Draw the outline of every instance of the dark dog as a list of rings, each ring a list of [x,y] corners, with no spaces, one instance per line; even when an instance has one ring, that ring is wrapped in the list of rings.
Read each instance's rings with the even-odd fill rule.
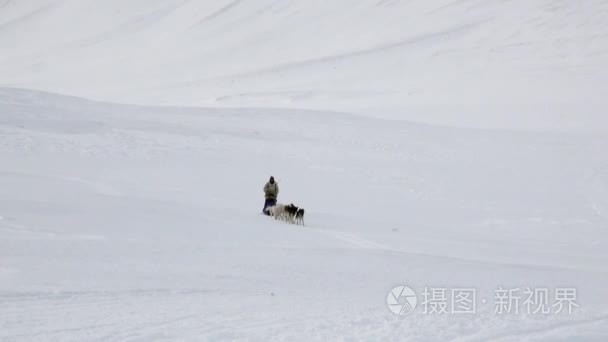
[[[284,206],[284,215],[282,219],[286,221],[291,223],[300,224],[304,225],[304,210],[303,208],[299,208],[292,203],[291,204]]]
[[[296,215],[297,212],[299,208],[292,203],[286,206],[285,207],[285,211],[287,214],[287,221],[293,223],[294,223]]]
[[[303,208],[299,208],[296,212],[295,217],[295,222],[296,224],[300,224],[304,226],[304,215],[305,211]]]

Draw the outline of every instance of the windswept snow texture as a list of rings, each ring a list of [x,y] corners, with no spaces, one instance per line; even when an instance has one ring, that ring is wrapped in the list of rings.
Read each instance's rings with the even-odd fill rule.
[[[527,0],[331,0],[0,0],[0,341],[205,341],[228,340],[283,341],[390,341],[585,340],[608,341],[608,65],[608,0]],[[423,314],[424,288],[454,289],[476,289],[476,314]],[[279,201],[306,208],[306,227],[291,225],[261,215],[264,183],[273,174],[280,185]],[[524,301],[526,288],[548,290],[550,306],[558,288],[576,289],[576,307],[572,313],[528,313]],[[393,314],[387,305],[387,294],[401,284],[417,292],[419,306],[407,317]],[[520,289],[519,313],[496,314],[495,289]]]
[[[458,340],[463,341],[608,339],[608,162],[606,158],[606,134],[539,133],[453,128],[382,120],[330,112],[296,110],[163,108],[107,104],[43,93],[0,88],[0,331],[1,341],[270,340]],[[423,314],[421,307],[407,317],[392,314],[386,304],[387,293],[396,285],[409,285],[421,296],[424,287],[477,289],[477,314]],[[522,303],[519,314],[495,315],[494,290],[498,288],[577,288],[577,307],[572,314],[526,314]],[[280,201],[299,204],[307,209],[306,227],[291,225],[262,216],[262,185],[272,173],[281,185]]]
[[[175,0],[82,0],[78,1],[32,0],[26,1],[0,0],[0,86],[36,89],[114,102],[154,105],[244,107],[312,109],[351,112],[375,117],[410,120],[429,123],[477,127],[608,131],[606,87],[608,79],[608,3],[604,0],[567,1],[559,0],[407,0],[334,0],[330,1],[236,0],[197,1]]]

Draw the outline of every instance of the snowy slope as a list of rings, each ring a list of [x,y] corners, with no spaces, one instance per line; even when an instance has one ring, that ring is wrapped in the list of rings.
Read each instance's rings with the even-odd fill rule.
[[[608,340],[608,130],[606,86],[608,79],[608,2],[600,0],[577,1],[421,0],[245,1],[127,0],[0,0],[0,341],[300,340],[469,341],[504,340]],[[408,285],[421,297],[425,288],[475,288],[477,296],[477,314],[424,314],[420,306],[411,315],[397,316],[388,309],[387,294],[397,285]],[[521,302],[519,314],[495,314],[495,289],[506,288],[576,289],[578,308],[571,314],[527,314]],[[273,174],[281,185],[280,201],[306,207],[306,227],[292,226],[261,215],[264,182]]]
[[[401,1],[385,0],[286,1],[266,0],[246,1],[232,0],[210,1],[158,0],[59,1],[55,0],[5,1],[0,6],[0,85],[44,90],[115,102],[149,104],[296,108],[345,111],[371,116],[464,126],[551,129],[608,130],[608,122],[605,117],[606,99],[601,90],[608,82],[608,2],[601,0],[575,1],[541,0],[528,1],[468,0]]]
[[[36,92],[3,88],[0,92],[0,301],[0,339],[4,341],[55,340],[276,340],[335,340],[343,338],[392,340],[574,339],[607,339],[607,291],[608,168],[605,157],[606,135],[559,133],[529,133],[453,128],[381,120],[329,112],[293,110],[163,108],[116,105]],[[393,315],[386,306],[386,295],[391,288],[404,283],[421,292],[424,287],[474,287],[488,303],[479,305],[477,315]],[[571,315],[495,315],[492,294],[496,287],[576,287],[579,308]],[[308,209],[307,228],[287,225],[260,215],[262,186],[269,174],[275,174],[281,186],[280,200],[294,202]]]

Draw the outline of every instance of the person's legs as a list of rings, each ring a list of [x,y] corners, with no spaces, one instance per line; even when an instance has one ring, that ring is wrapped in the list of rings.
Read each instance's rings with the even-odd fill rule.
[[[276,205],[276,199],[266,199],[265,202],[263,210],[263,213],[266,215],[270,215],[270,213],[268,210],[268,208]]]
[[[268,215],[269,215],[268,208],[268,199],[266,199],[264,203],[263,211],[262,209],[263,214]]]

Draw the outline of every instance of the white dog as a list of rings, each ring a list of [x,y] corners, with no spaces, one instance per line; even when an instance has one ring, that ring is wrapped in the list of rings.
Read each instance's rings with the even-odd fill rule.
[[[277,204],[269,209],[270,215],[276,219],[284,220],[286,218],[287,214],[285,210],[285,205],[281,204]]]

